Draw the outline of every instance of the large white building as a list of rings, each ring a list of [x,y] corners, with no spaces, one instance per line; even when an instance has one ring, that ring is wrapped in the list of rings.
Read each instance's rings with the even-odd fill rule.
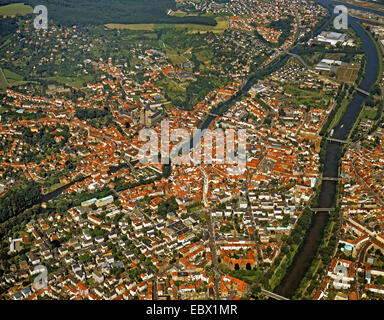
[[[335,32],[331,32],[323,31],[316,37],[316,41],[328,43],[334,46],[340,42],[343,43],[347,40],[346,39],[347,35],[345,34]]]

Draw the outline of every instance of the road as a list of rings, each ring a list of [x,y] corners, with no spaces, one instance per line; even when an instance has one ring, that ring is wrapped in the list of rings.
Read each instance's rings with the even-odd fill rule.
[[[354,273],[355,285],[356,299],[359,300],[360,290],[360,284],[358,280],[358,269],[361,265],[360,261],[361,262],[363,260],[367,249],[372,243],[368,240],[367,242],[363,244],[363,245],[359,250],[356,256],[356,259],[354,265]]]
[[[358,179],[359,180],[361,181],[369,193],[376,198],[380,205],[384,206],[384,201],[381,200],[379,194],[376,194],[378,193],[372,191],[370,187],[360,175],[357,170],[355,166],[356,157],[352,162],[352,167],[355,174]]]
[[[305,123],[309,120],[310,114],[310,112],[309,111],[305,111],[306,114],[305,115],[304,120],[299,126],[295,134],[297,136],[300,132],[300,131]]]
[[[218,266],[218,261],[216,251],[215,236],[213,226],[212,218],[210,213],[208,211],[208,223],[209,243],[211,252],[213,269],[214,271],[214,283],[215,299],[217,300],[219,299],[221,294],[220,289],[220,283],[221,277],[220,272]]]
[[[202,173],[204,177],[203,192],[203,202],[205,207],[208,207],[207,195],[209,186],[209,181],[208,176],[205,170],[199,165],[198,167]]]
[[[296,54],[288,52],[288,54],[292,56],[297,58],[305,67],[306,69],[310,69],[310,68],[307,64],[302,58],[302,57]]]
[[[255,243],[257,251],[258,261],[258,265],[261,266],[263,262],[262,252],[257,238],[256,235],[256,230],[257,230],[255,221],[251,208],[251,203],[249,197],[249,170],[247,170],[246,181],[245,180],[246,194],[247,204],[248,204],[247,208],[247,212],[250,218],[252,226],[253,231],[253,235],[251,237],[251,241],[252,239]],[[263,277],[264,273],[264,272],[263,268],[260,268]]]

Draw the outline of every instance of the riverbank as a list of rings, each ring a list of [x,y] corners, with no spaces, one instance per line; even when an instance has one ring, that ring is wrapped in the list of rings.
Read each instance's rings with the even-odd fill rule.
[[[275,292],[286,297],[293,297],[302,280],[312,265],[322,241],[324,237],[324,231],[329,222],[329,213],[324,212],[320,212],[313,216],[311,226],[308,231],[302,247],[298,252],[293,261],[286,275],[278,287]],[[357,23],[356,19],[350,19],[351,25],[362,40],[364,52],[367,57],[367,65],[360,88],[364,90],[369,91],[374,84],[378,76],[377,71],[378,59],[377,52],[371,38],[368,36],[366,31]],[[361,94],[355,92],[352,100],[334,130],[334,137],[343,140],[357,119],[360,110],[365,99]],[[337,143],[326,143],[325,163],[322,176],[337,177],[341,155],[341,146]],[[325,208],[331,208],[336,198],[337,189],[335,182],[325,181],[322,184],[318,202],[318,207]],[[318,0],[318,2],[329,8],[334,3],[327,0]]]

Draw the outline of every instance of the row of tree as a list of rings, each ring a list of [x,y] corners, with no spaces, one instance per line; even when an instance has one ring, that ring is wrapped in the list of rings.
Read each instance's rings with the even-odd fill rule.
[[[280,254],[274,261],[272,266],[268,270],[261,278],[261,282],[266,289],[273,290],[275,285],[280,283],[294,258],[294,254],[292,254],[297,247],[301,245],[304,239],[308,229],[311,225],[312,213],[310,209],[306,208],[300,216],[296,224],[296,226],[288,237],[285,239],[285,243],[282,245]],[[274,275],[275,279],[271,287],[271,280]],[[286,260],[282,263],[283,257],[286,257]]]

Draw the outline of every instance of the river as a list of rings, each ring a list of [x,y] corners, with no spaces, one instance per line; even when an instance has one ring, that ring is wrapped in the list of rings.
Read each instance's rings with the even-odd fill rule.
[[[275,290],[276,293],[289,298],[293,296],[299,285],[302,279],[311,265],[321,241],[324,229],[328,220],[328,213],[324,212],[320,212],[313,216],[311,225],[301,246],[286,274],[279,286]],[[375,84],[378,74],[379,59],[376,48],[370,37],[358,23],[359,19],[349,17],[348,23],[356,32],[361,39],[363,44],[363,48],[367,57],[367,63],[365,73],[360,88],[369,92],[370,88]],[[354,97],[340,121],[334,129],[333,137],[343,140],[347,137],[348,132],[354,124],[358,116],[365,97],[358,93],[355,93]],[[338,172],[341,148],[339,143],[328,142],[326,149],[326,155],[323,176],[332,177],[338,177]],[[326,181],[322,184],[317,207],[326,208],[332,207],[335,199],[336,189],[337,182]],[[318,2],[328,7],[333,2],[326,0],[318,0]]]
[[[321,212],[313,216],[311,225],[301,247],[295,257],[284,278],[280,284],[274,292],[286,297],[292,297],[313,260],[321,240],[323,232],[328,220],[328,214]],[[366,70],[360,88],[368,92],[377,79],[379,59],[375,46],[371,39],[357,22],[359,19],[349,17],[349,22],[362,40],[364,50],[367,56],[367,61]],[[333,137],[340,139],[344,139],[356,120],[365,97],[356,93],[339,123],[335,128]],[[326,155],[323,175],[329,177],[337,177],[340,157],[340,147],[338,143],[328,143],[326,151]],[[327,208],[332,207],[336,191],[336,182],[325,181],[322,185],[319,197],[319,207]],[[232,105],[240,94],[248,91],[257,78],[253,76],[246,83],[239,93],[217,107],[212,112],[217,114],[224,110],[228,106]],[[60,195],[68,187],[75,182],[72,182],[44,196],[40,199],[39,203],[48,201]],[[201,128],[205,130],[216,117],[208,116],[202,124]],[[285,54],[275,65],[276,69],[285,63],[289,56]],[[321,4],[328,6],[333,2],[326,0],[316,0]],[[190,140],[190,147],[194,146],[200,139]],[[290,52],[295,53],[295,49]]]

